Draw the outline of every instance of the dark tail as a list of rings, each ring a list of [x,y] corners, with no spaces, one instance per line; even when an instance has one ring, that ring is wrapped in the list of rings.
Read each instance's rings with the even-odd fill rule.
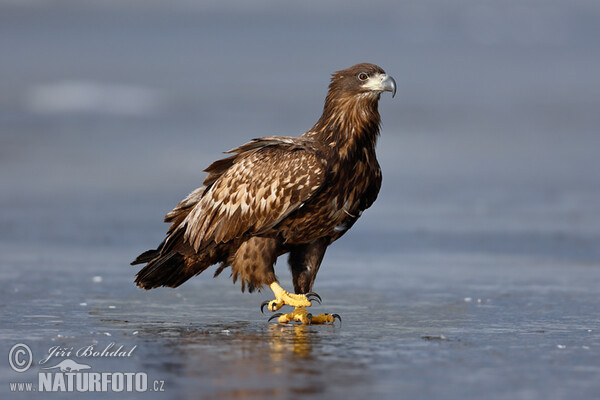
[[[164,286],[176,288],[192,277],[201,273],[210,266],[219,263],[223,263],[229,258],[227,248],[217,247],[217,246],[210,248],[199,254],[187,255],[180,254],[181,248],[175,249],[171,249],[162,242],[156,250],[149,250],[139,255],[130,265],[147,263],[136,275],[135,284],[141,288],[149,289]],[[182,252],[188,254],[192,248],[184,248]]]
[[[130,265],[148,263],[137,273],[135,282],[137,286],[146,289],[150,289],[163,286],[176,288],[192,277],[201,273],[210,266],[220,262],[224,262],[229,259],[229,246],[212,246],[204,249],[199,253],[195,253],[194,249],[183,241],[183,235],[184,229],[179,229],[170,234],[155,250],[149,250],[139,255]]]
[[[160,255],[160,250],[158,249],[153,249],[145,252],[139,255],[134,261],[130,263],[131,266],[135,265],[149,262],[156,258]]]
[[[160,256],[157,254],[157,250],[149,250],[139,256],[131,265],[146,262],[149,263],[140,270],[136,276],[135,284],[144,289],[150,289],[162,286],[173,287],[177,287],[201,271],[196,268],[189,268],[183,255],[173,252]]]

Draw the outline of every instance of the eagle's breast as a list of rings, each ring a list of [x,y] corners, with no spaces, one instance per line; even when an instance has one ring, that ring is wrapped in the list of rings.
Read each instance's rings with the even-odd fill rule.
[[[374,151],[370,152],[359,152],[359,156],[335,163],[337,168],[330,173],[322,191],[296,211],[277,228],[287,243],[304,243],[318,237],[329,236],[335,240],[351,227],[365,210],[375,201],[381,185],[381,172]]]

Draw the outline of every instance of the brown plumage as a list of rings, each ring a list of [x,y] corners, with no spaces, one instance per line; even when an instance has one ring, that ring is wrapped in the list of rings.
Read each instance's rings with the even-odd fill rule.
[[[379,134],[380,118],[377,107],[382,91],[395,91],[395,83],[379,66],[363,63],[333,74],[322,116],[310,130],[298,137],[267,137],[256,139],[230,151],[231,156],[214,162],[206,170],[208,174],[203,187],[196,189],[166,215],[165,222],[171,223],[166,239],[155,249],[141,254],[132,264],[148,263],[137,273],[136,284],[145,289],[163,286],[176,287],[214,264],[219,264],[215,276],[231,265],[234,282],[241,280],[242,292],[247,286],[250,291],[276,281],[273,266],[278,256],[288,253],[295,293],[308,293],[311,289],[327,247],[344,234],[376,199],[382,179],[375,152],[376,141]]]

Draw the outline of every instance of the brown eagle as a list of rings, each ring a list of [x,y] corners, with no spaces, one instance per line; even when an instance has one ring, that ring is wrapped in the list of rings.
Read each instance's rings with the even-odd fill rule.
[[[215,264],[220,263],[214,277],[231,265],[233,282],[240,280],[242,291],[247,287],[250,292],[268,285],[274,293],[275,299],[262,304],[273,312],[286,305],[296,307],[291,314],[274,314],[280,322],[333,323],[339,314],[322,314],[313,316],[304,308],[322,299],[311,290],[327,247],[351,228],[363,211],[373,205],[381,185],[382,177],[375,150],[380,124],[378,105],[381,93],[388,90],[395,96],[396,82],[375,64],[361,63],[333,74],[321,117],[311,129],[299,137],[262,137],[229,151],[233,155],[214,162],[205,170],[208,174],[202,186],[191,193],[166,215],[165,222],[171,223],[165,239],[156,250],[146,251],[133,261],[131,265],[147,263],[138,273],[135,282],[140,288],[149,289],[161,286],[176,287]],[[288,253],[295,294],[287,292],[277,282],[273,266],[278,256]]]

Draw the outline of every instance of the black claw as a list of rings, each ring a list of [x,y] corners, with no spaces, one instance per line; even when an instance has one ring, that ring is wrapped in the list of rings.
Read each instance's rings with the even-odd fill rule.
[[[317,293],[311,292],[307,293],[305,295],[309,301],[317,301],[320,305],[322,301],[322,300],[320,296]]]
[[[307,317],[309,321],[309,325],[312,325],[312,313],[309,313],[305,316]]]
[[[277,313],[273,315],[268,319],[268,323],[269,322],[274,319],[277,318],[278,318],[284,314],[281,313]]]
[[[340,327],[342,324],[342,320],[340,315],[338,314],[332,314],[332,316],[334,320],[333,324],[334,323],[335,325],[335,320],[336,318],[339,319],[340,323]]]
[[[264,307],[270,303],[271,302],[267,300],[267,301],[262,302],[260,309],[261,309],[261,313],[265,314],[264,313]]]

